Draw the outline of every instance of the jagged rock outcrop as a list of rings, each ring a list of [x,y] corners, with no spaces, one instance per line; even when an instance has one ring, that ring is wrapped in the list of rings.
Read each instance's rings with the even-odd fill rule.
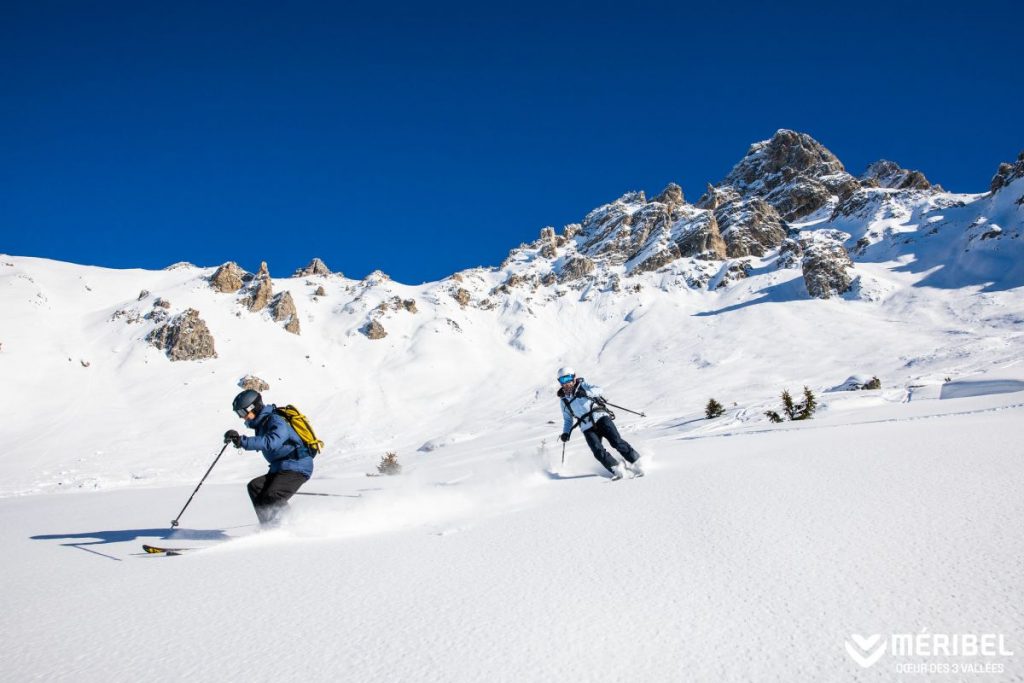
[[[808,292],[811,296],[822,299],[826,299],[843,294],[852,288],[853,279],[848,269],[854,266],[843,244],[850,236],[843,232],[832,230],[824,230],[816,232],[801,233],[800,244],[803,250],[802,268],[804,281]]]
[[[758,197],[725,203],[715,210],[715,216],[721,236],[726,245],[726,255],[731,258],[747,256],[762,256],[768,251],[779,247],[787,236],[788,227],[774,207]]]
[[[248,274],[234,262],[228,262],[221,265],[210,278],[211,287],[217,291],[224,293],[231,293],[239,291],[242,288]]]
[[[572,281],[581,279],[594,272],[595,268],[594,262],[588,258],[582,256],[578,256],[570,259],[562,266],[560,280],[564,282]]]
[[[921,171],[904,169],[894,162],[886,160],[880,160],[870,164],[860,180],[865,181],[872,186],[893,189],[905,189],[928,190],[933,187]]]
[[[325,276],[332,275],[332,272],[320,258],[313,258],[304,268],[300,268],[293,272],[292,277]]]
[[[733,283],[747,278],[751,271],[751,265],[749,261],[745,260],[729,261],[723,268],[715,288],[719,289]]]
[[[994,193],[1018,178],[1024,177],[1024,151],[1021,151],[1015,163],[1002,163],[998,168],[990,183],[990,192]]]
[[[266,381],[256,376],[250,374],[245,376],[238,381],[238,386],[244,390],[254,390],[259,392],[263,392],[269,390],[270,386]]]
[[[685,206],[677,210],[678,220],[651,235],[641,251],[634,259],[629,274],[656,270],[681,257],[691,257],[707,260],[720,260],[725,258],[726,246],[719,231],[716,219],[711,211]]]
[[[217,357],[214,340],[207,326],[196,309],[190,308],[184,312],[150,332],[146,339],[155,347],[165,351],[170,361],[197,360]]]
[[[554,228],[549,226],[542,229],[540,235],[540,257],[548,259],[552,259],[557,257],[558,240]]]
[[[243,300],[244,305],[252,312],[257,312],[262,310],[271,302],[273,295],[273,286],[265,260],[261,265],[260,269],[254,279],[250,282],[247,295]]]
[[[797,240],[786,238],[780,246],[778,257],[776,263],[776,268],[797,268],[802,266],[803,253],[803,249]]]
[[[452,294],[453,298],[463,307],[467,306],[471,300],[470,292],[464,288],[458,287]]]
[[[781,129],[770,140],[753,144],[744,158],[739,162],[719,185],[732,187],[744,197],[760,197],[773,206],[785,221],[794,221],[807,216],[825,206],[833,195],[840,196],[851,194],[859,185],[858,181],[848,174],[840,161],[826,148],[807,134]]]
[[[652,202],[664,204],[670,210],[677,208],[685,203],[685,198],[682,189],[678,184],[670,182],[663,191],[653,198]]]
[[[402,299],[402,304],[406,311],[410,313],[414,314],[418,313],[417,305],[415,299]]]
[[[292,296],[290,292],[286,291],[274,297],[270,305],[271,307],[271,313],[275,321],[281,322],[285,322],[285,328],[287,331],[297,335],[300,334],[300,326],[298,313]]]
[[[376,320],[372,320],[362,327],[361,332],[371,340],[377,340],[382,339],[387,336],[387,333],[383,326]]]
[[[591,257],[599,257],[612,264],[619,264],[636,259],[642,252],[650,250],[652,240],[658,240],[672,232],[674,224],[689,216],[686,209],[691,208],[684,204],[681,187],[671,183],[665,190],[649,202],[643,192],[630,192],[611,203],[591,211],[584,219],[579,229],[577,243],[580,252]],[[642,260],[647,261],[652,255],[646,253]]]
[[[710,260],[721,260],[726,258],[727,248],[714,215],[711,211],[691,210],[687,215],[673,226],[672,241],[678,249],[681,256],[690,256]]]
[[[323,286],[319,286],[314,292],[314,296],[321,297],[326,296],[326,291],[324,287]]]
[[[592,266],[625,264],[630,274],[657,269],[682,257],[695,257],[705,259],[725,258],[726,248],[713,213],[709,210],[695,208],[685,202],[681,188],[673,182],[653,199],[648,200],[643,192],[629,192],[613,202],[591,211],[579,226],[567,225],[563,238],[575,240],[578,256],[571,256],[559,271],[559,279],[563,281],[578,279],[594,272]]]

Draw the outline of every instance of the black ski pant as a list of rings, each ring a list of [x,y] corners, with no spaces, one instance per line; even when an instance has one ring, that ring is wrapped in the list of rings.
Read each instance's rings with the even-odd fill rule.
[[[307,480],[306,476],[296,472],[283,471],[276,473],[269,473],[251,480],[248,484],[248,492],[261,526],[275,525],[281,514],[287,506],[287,502]]]
[[[618,462],[604,447],[602,443],[602,438],[607,439],[610,445],[621,454],[626,461],[631,463],[635,462],[640,456],[620,435],[613,421],[607,416],[603,416],[589,429],[583,431],[584,436],[596,459],[610,472]]]

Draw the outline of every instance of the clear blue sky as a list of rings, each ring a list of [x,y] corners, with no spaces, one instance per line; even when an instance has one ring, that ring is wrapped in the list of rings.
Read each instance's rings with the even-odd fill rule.
[[[499,264],[512,246],[535,239],[541,227],[578,221],[592,208],[635,188],[655,192],[675,180],[694,201],[708,182],[718,182],[750,146],[782,127],[808,132],[833,150],[855,175],[876,158],[890,158],[955,191],[984,191],[998,164],[1024,148],[1024,76],[1020,52],[1021,2],[843,3],[487,3],[130,2],[65,3],[0,1],[0,251],[107,266],[159,268],[181,259],[208,266],[234,259],[250,270],[266,259],[273,275],[286,275],[315,255],[354,278],[379,267],[402,282],[433,280],[465,267]]]

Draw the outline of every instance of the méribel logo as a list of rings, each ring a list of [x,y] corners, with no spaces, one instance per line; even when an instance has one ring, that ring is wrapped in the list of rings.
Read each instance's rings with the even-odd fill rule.
[[[849,640],[845,641],[845,648],[850,657],[863,668],[868,668],[876,664],[886,651],[887,640],[883,639],[881,634],[877,634],[867,637],[856,634],[851,634],[852,644]]]

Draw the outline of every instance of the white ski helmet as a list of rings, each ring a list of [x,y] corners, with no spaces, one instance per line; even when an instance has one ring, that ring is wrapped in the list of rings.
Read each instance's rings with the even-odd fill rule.
[[[575,378],[575,371],[572,367],[568,366],[564,366],[558,369],[557,379],[561,382],[566,377]]]

